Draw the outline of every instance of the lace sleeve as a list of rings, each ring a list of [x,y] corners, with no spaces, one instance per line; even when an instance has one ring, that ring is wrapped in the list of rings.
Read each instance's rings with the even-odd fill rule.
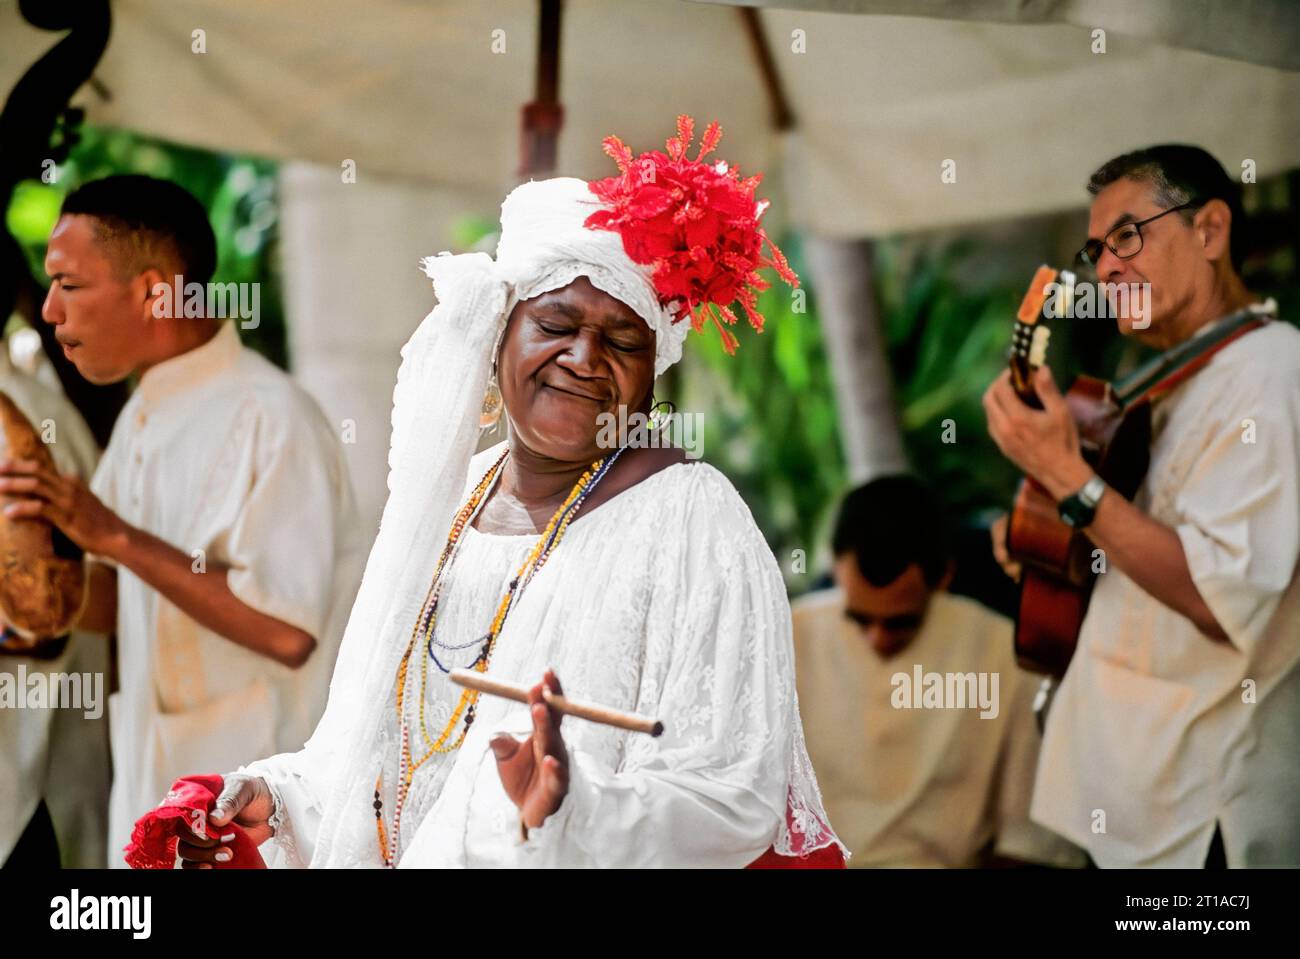
[[[262,778],[271,794],[275,809],[267,821],[274,835],[258,848],[269,868],[305,868],[310,865],[322,811],[319,795],[310,772],[310,758],[307,749],[296,753],[281,754],[241,766],[237,772]]]
[[[806,854],[834,842],[803,745],[795,695],[790,611],[781,575],[747,508],[725,478],[710,466],[698,465],[686,487],[672,492],[684,502],[664,505],[664,511],[676,513],[663,527],[684,530],[684,543],[664,548],[656,600],[650,610],[638,711],[659,717],[667,727],[661,737],[632,736],[619,770],[607,770],[579,750],[570,749],[570,789],[559,811],[518,846],[521,864],[566,865],[578,861],[609,867],[744,867],[773,847],[784,855]]]

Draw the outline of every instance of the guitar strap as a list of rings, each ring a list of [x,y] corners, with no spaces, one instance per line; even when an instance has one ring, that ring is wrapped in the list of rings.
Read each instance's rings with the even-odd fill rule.
[[[1271,322],[1276,310],[1274,302],[1270,300],[1260,307],[1248,308],[1253,315],[1243,321],[1237,316],[1227,319],[1224,323],[1240,322],[1239,326],[1229,334],[1223,336],[1190,361],[1176,366],[1169,374],[1155,381],[1131,397],[1126,397],[1122,403],[1127,408],[1144,402],[1154,403],[1203,368],[1215,354],[1239,338]]]
[[[1135,398],[1134,402],[1155,402],[1198,371],[1220,350],[1246,334],[1265,325],[1269,321],[1264,319],[1255,319],[1245,324],[1235,332],[1208,349],[1194,360],[1155,384]]]

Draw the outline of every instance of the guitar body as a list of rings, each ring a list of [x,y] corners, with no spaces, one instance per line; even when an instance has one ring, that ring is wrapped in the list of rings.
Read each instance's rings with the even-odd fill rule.
[[[1020,598],[1015,629],[1015,652],[1022,668],[1062,676],[1073,654],[1095,579],[1092,542],[1060,520],[1055,502],[1038,483],[1027,477],[1020,485],[1008,523],[1007,550],[1023,564]],[[1149,465],[1150,429],[1150,405],[1143,403],[1121,409],[1107,382],[1082,375],[1071,386],[1064,397],[1077,425],[1083,457],[1113,490],[1130,499],[1140,486]]]

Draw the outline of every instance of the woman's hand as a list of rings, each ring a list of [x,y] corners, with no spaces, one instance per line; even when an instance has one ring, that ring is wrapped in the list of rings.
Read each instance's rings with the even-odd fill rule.
[[[533,726],[533,733],[521,742],[505,732],[496,735],[490,743],[506,793],[519,809],[523,823],[530,828],[539,827],[549,815],[557,811],[568,791],[568,754],[560,733],[562,714],[548,705],[542,695],[543,685],[554,695],[562,695],[561,686],[553,671],[547,669],[542,682],[529,689],[528,700]]]
[[[207,820],[217,829],[233,822],[243,828],[255,845],[259,845],[274,835],[268,820],[274,812],[274,801],[264,779],[239,773],[232,773],[223,777],[223,788]],[[215,839],[208,838],[201,817],[196,823],[177,819],[177,855],[182,860],[182,869],[212,869],[214,862],[228,862],[233,854],[228,844],[235,838],[233,830]]]

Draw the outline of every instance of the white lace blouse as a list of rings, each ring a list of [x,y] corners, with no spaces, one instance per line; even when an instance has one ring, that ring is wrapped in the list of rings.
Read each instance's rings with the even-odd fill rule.
[[[568,717],[561,729],[570,757],[570,788],[559,810],[521,841],[516,808],[504,792],[488,742],[501,729],[522,737],[532,729],[526,706],[491,696],[480,696],[477,716],[460,750],[431,757],[417,772],[402,814],[399,866],[745,866],[774,845],[781,854],[806,853],[838,841],[830,830],[804,745],[795,691],[789,604],[777,565],[743,501],[727,479],[707,463],[685,463],[666,468],[576,519],[509,615],[489,667],[492,675],[531,685],[553,667],[568,695],[661,719],[666,732],[658,739]],[[268,781],[277,798],[276,837],[262,849],[271,864],[361,866],[381,865],[373,805],[375,781],[382,766],[384,828],[391,830],[400,731],[395,712],[392,677],[402,650],[382,650],[389,677],[381,700],[357,705],[375,721],[349,724],[370,746],[340,750],[341,727],[325,722],[302,752],[274,757],[248,767]],[[537,537],[488,535],[469,528],[444,582],[435,638],[446,647],[464,645],[486,633],[501,596]],[[429,660],[425,723],[435,739],[462,692]],[[444,667],[468,666],[478,652],[476,644],[461,650],[434,648]],[[502,449],[498,447],[474,457],[466,489],[471,489]],[[419,691],[419,650],[408,672],[408,711]],[[329,843],[315,842],[323,814],[335,805]],[[423,756],[422,736],[413,727],[413,751]],[[405,605],[416,612],[424,592]],[[334,697],[348,678],[336,676]]]

